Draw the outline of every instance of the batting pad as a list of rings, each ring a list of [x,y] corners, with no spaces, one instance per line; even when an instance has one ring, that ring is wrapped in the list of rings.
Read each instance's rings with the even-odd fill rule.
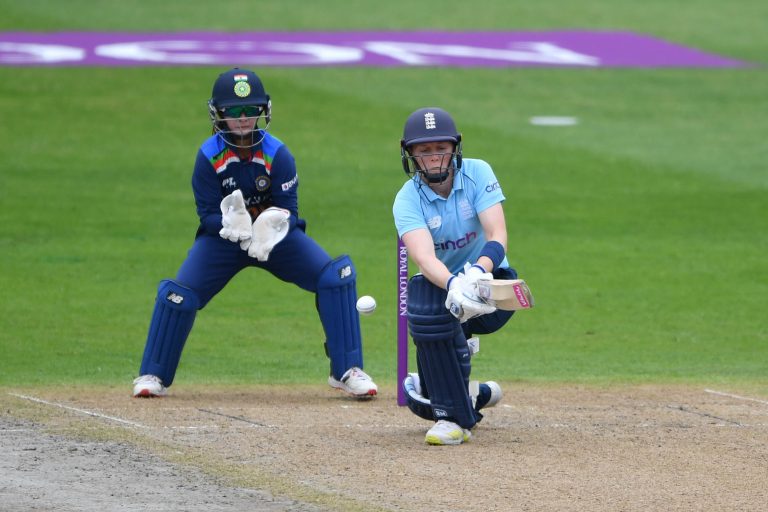
[[[318,282],[317,301],[317,306],[326,337],[325,348],[331,362],[331,373],[335,379],[340,380],[345,372],[350,368],[354,367],[363,368],[362,346],[359,316],[356,307],[357,296],[356,287],[356,272],[353,264],[349,256],[343,255],[330,262],[322,271]]]
[[[140,375],[154,375],[160,378],[166,387],[172,385],[185,342],[193,325],[200,301],[197,295],[194,291],[171,280],[162,280],[159,287],[140,370]]]
[[[428,420],[435,421],[434,415],[432,409],[432,405],[429,399],[425,398],[422,394],[419,375],[416,373],[409,373],[403,381],[402,385],[405,392],[407,407],[415,414],[420,417]]]
[[[408,283],[408,319],[411,335],[417,350],[417,357],[422,385],[428,393],[434,420],[446,419],[453,421],[463,428],[470,429],[477,423],[478,418],[468,391],[469,377],[471,370],[471,357],[467,343],[458,321],[445,307],[446,291],[433,285],[422,275],[416,275]]]
[[[425,392],[421,386],[420,377],[418,373],[408,373],[402,383],[407,405],[410,411],[418,416],[428,420],[435,421],[430,400],[425,396]],[[470,381],[469,390],[470,397],[475,403],[475,409],[477,416],[477,423],[481,420],[483,416],[479,411],[489,403],[492,396],[492,392],[488,384],[475,381]]]

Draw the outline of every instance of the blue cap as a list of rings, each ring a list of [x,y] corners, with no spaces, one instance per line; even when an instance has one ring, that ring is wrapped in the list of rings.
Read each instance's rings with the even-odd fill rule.
[[[238,68],[234,68],[219,75],[213,86],[210,102],[215,108],[220,109],[228,107],[246,105],[267,105],[269,102],[269,98],[260,79],[253,71]]]

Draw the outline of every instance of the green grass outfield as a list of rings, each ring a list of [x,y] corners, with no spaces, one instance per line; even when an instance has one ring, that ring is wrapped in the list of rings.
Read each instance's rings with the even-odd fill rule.
[[[367,368],[381,384],[395,385],[395,236],[390,205],[403,180],[398,144],[405,117],[417,107],[439,104],[454,114],[465,139],[465,156],[487,159],[503,184],[510,237],[509,257],[536,294],[537,308],[520,314],[500,333],[484,337],[472,375],[504,381],[569,383],[674,382],[744,386],[768,394],[768,102],[767,3],[757,0],[727,3],[697,0],[676,8],[663,1],[555,2],[519,5],[508,1],[416,3],[410,2],[227,2],[216,14],[208,1],[58,2],[0,0],[0,30],[295,30],[404,28],[465,30],[630,29],[759,65],[749,69],[671,70],[272,68],[258,69],[275,103],[272,130],[296,155],[301,182],[300,206],[310,234],[333,254],[350,253],[359,271],[358,292],[378,298],[378,312],[362,319]],[[173,276],[190,246],[197,223],[189,180],[197,148],[210,129],[205,104],[220,68],[0,68],[0,386],[128,385],[138,370],[158,280]],[[242,273],[199,315],[181,361],[177,383],[322,383],[328,371],[312,296],[255,270]],[[527,124],[533,115],[573,115],[582,121],[577,127],[545,128]]]

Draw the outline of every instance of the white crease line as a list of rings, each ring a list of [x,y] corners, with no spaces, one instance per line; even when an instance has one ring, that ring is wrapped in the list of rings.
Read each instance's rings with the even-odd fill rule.
[[[39,398],[8,392],[9,395],[35,402],[54,406],[84,414],[117,422],[140,428],[148,428],[147,426],[134,422],[115,417],[97,413],[90,411],[51,402]]]
[[[704,389],[705,392],[718,395],[744,400],[752,401],[768,405],[768,401],[747,397],[737,395],[719,391],[708,389]]]

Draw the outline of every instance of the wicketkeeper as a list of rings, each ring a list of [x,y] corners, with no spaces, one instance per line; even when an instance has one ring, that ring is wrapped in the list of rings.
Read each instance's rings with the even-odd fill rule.
[[[396,228],[414,262],[421,271],[409,280],[407,306],[409,330],[417,351],[418,373],[409,374],[403,383],[409,408],[418,416],[435,422],[426,435],[426,442],[433,445],[460,444],[471,439],[471,430],[482,417],[480,409],[497,405],[503,392],[496,382],[470,383],[471,357],[480,341],[472,335],[496,332],[512,317],[513,311],[497,310],[493,303],[477,296],[477,283],[484,280],[518,278],[506,257],[507,233],[502,202],[506,199],[490,165],[483,160],[463,158],[461,137],[451,116],[443,109],[430,107],[418,109],[407,118],[401,142],[402,165],[409,178],[397,194],[393,207]]]
[[[294,159],[286,145],[267,131],[271,120],[271,100],[258,76],[253,71],[235,68],[218,75],[207,106],[214,132],[198,150],[192,178],[192,186],[200,223],[193,244],[175,278],[160,282],[139,375],[134,381],[133,395],[137,397],[164,396],[173,381],[185,343],[197,313],[240,271],[250,266],[264,270],[281,280],[292,283],[315,295],[318,313],[326,335],[325,351],[330,359],[329,384],[355,397],[368,398],[377,395],[377,386],[363,370],[363,352],[358,314],[356,310],[356,271],[350,258],[344,255],[334,259],[305,232],[306,222],[298,216],[298,179]]]

